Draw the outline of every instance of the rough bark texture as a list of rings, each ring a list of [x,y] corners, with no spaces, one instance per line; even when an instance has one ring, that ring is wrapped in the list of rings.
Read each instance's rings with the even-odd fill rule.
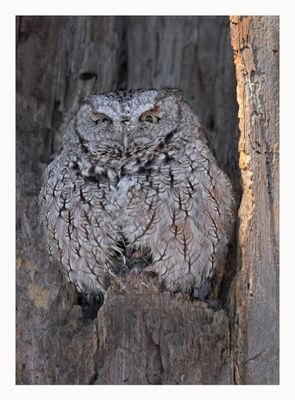
[[[234,368],[236,383],[274,384],[279,382],[279,221],[279,54],[279,17],[231,17],[231,36],[237,74],[237,98],[239,105],[240,133],[239,148],[243,193],[239,214],[240,220],[239,234],[240,268],[234,287],[236,306],[235,312],[236,318]]]
[[[75,290],[65,282],[58,267],[49,266],[37,218],[37,198],[41,184],[41,176],[53,153],[59,149],[63,124],[67,118],[66,112],[84,95],[122,88],[155,87],[181,87],[185,97],[212,133],[210,141],[222,168],[229,174],[239,193],[238,140],[235,72],[227,17],[18,17],[17,22],[17,279],[16,383],[21,384],[199,384],[276,383],[278,372],[278,284],[277,280],[278,174],[278,112],[277,107],[278,34],[277,19],[269,17],[232,19],[232,41],[236,57],[240,114],[240,164],[243,180],[243,198],[240,214],[240,271],[233,281],[233,275],[236,271],[235,249],[224,280],[225,307],[218,311],[210,309],[207,304],[191,300],[185,295],[173,295],[159,288],[155,279],[145,288],[129,277],[110,288],[96,319],[85,322]]]
[[[151,281],[148,288],[142,286],[141,282],[136,282],[130,278],[124,281],[124,287],[114,287],[109,291],[104,305],[99,312],[97,321],[99,344],[96,368],[97,374],[96,384],[218,384],[231,383],[231,375],[229,347],[229,333],[228,320],[224,310],[212,311],[206,303],[193,302],[185,295],[173,295],[169,292],[160,290],[159,285]]]

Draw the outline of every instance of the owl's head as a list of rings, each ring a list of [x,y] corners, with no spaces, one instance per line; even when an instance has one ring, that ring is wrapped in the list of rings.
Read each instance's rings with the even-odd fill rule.
[[[177,130],[181,121],[181,115],[182,95],[180,91],[167,89],[159,90],[135,90],[112,92],[100,95],[93,95],[85,98],[74,120],[74,130],[80,144],[85,150],[94,156],[100,156],[115,153],[127,157],[132,154],[139,153],[148,148],[154,148],[160,145],[163,147],[171,140],[173,135]]]

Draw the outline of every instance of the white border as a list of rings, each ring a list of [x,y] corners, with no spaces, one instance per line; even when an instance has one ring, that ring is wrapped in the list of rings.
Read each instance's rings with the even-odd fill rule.
[[[183,0],[179,1],[165,0],[150,0],[146,2],[135,0],[114,0],[107,2],[103,2],[96,0],[89,0],[87,3],[67,0],[63,1],[55,0],[48,2],[41,2],[37,0],[29,0],[23,1],[11,0],[4,8],[6,12],[19,15],[278,15],[283,8],[280,2],[268,0],[247,0],[247,2],[240,0],[211,0],[206,2]]]
[[[1,2],[1,61],[0,65],[3,88],[1,99],[2,132],[1,177],[1,255],[2,270],[1,289],[1,346],[1,392],[5,399],[19,398],[32,400],[36,398],[68,397],[80,400],[83,395],[106,396],[116,395],[120,398],[135,398],[139,395],[143,398],[160,397],[203,396],[207,399],[225,398],[254,399],[265,395],[269,400],[288,393],[289,389],[294,393],[293,385],[294,365],[294,327],[292,323],[294,319],[294,269],[293,242],[295,237],[294,230],[294,152],[294,85],[294,14],[289,2],[259,1],[220,1],[200,2],[150,0],[146,6],[140,1],[102,2],[98,0],[78,3],[56,1],[44,2],[28,0]],[[281,286],[281,327],[280,331],[281,347],[281,386],[127,386],[15,386],[15,310],[14,287],[15,283],[14,266],[15,238],[15,94],[15,15],[280,15],[281,35],[281,159],[281,272],[280,276]]]

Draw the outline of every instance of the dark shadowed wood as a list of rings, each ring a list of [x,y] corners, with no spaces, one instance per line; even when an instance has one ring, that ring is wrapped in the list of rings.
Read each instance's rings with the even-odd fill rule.
[[[126,40],[128,53],[127,86],[131,88],[146,87],[152,87],[159,88],[164,87],[181,88],[187,101],[195,111],[205,126],[209,128],[212,133],[211,143],[215,150],[217,158],[221,165],[232,178],[236,179],[236,174],[232,168],[237,162],[237,155],[235,143],[238,139],[238,135],[236,114],[237,110],[235,88],[236,87],[234,65],[232,61],[232,50],[229,38],[228,18],[222,17],[207,16],[206,17],[130,17]]]

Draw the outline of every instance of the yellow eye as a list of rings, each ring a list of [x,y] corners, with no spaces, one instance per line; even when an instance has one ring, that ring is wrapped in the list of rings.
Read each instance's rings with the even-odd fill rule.
[[[105,114],[93,111],[91,114],[91,118],[96,124],[101,123],[110,123],[112,122],[111,118],[110,118]]]
[[[154,124],[159,122],[160,118],[158,116],[151,112],[147,113],[143,113],[139,118],[140,121],[143,122],[153,123]]]

